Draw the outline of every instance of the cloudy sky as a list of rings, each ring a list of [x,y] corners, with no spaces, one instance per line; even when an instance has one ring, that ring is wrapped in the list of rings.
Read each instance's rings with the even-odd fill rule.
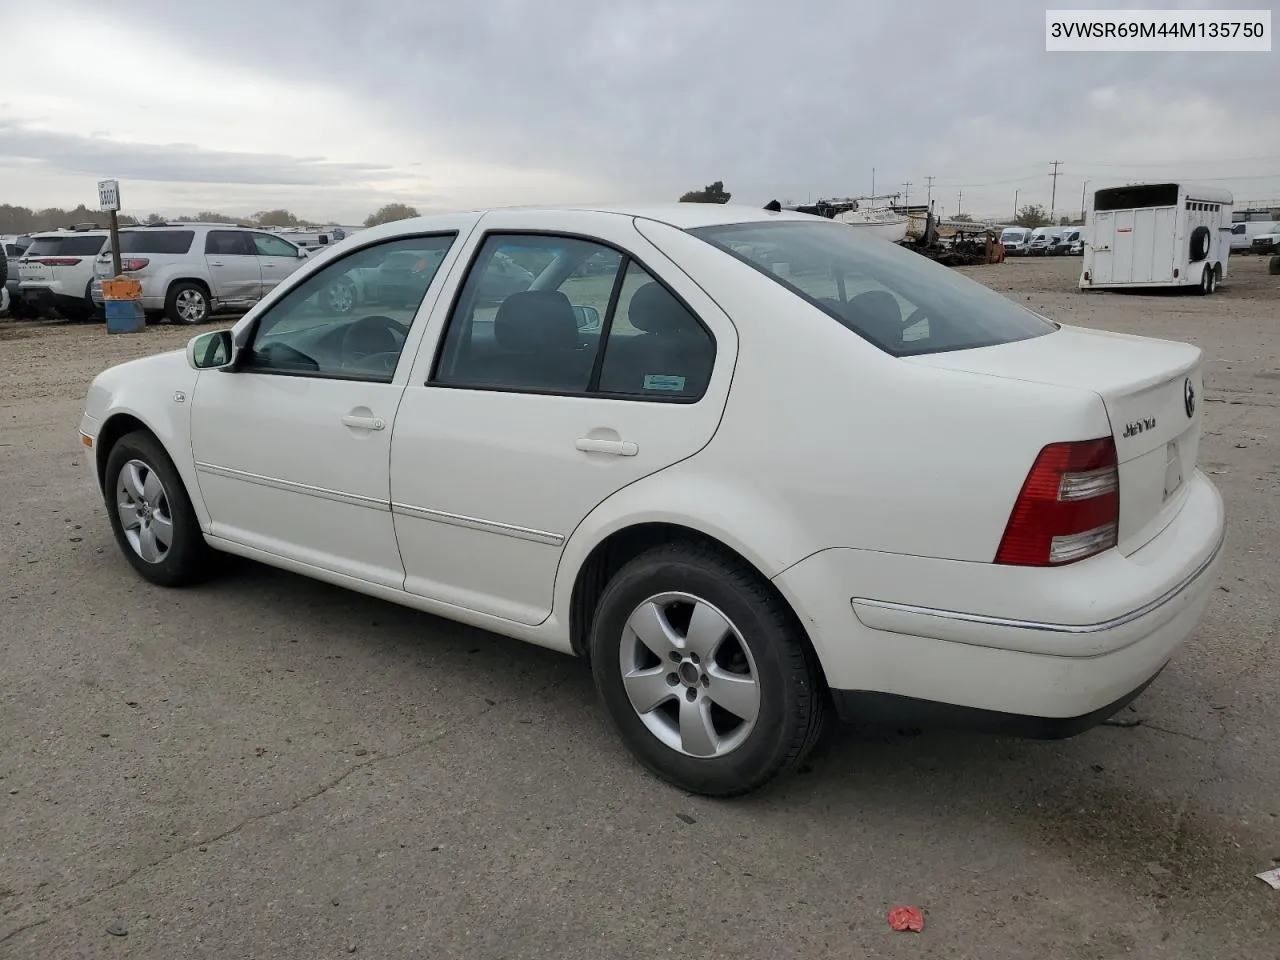
[[[1056,199],[1059,213],[1078,210],[1084,180],[1211,179],[1244,200],[1280,200],[1280,51],[1249,54],[1045,53],[1045,5],[1025,0],[789,0],[484,0],[221,0],[1,1],[4,81],[0,86],[0,201],[38,207],[96,203],[95,180],[118,177],[127,212],[178,214],[213,208],[237,215],[283,205],[310,219],[353,223],[386,201],[400,200],[430,211],[504,204],[671,199],[719,178],[745,203],[868,193],[874,166],[877,191],[908,188],[913,201],[925,197],[927,176],[945,210],[1008,217],[1015,201],[1050,204],[1050,160],[1063,160]],[[1153,7],[1213,8],[1213,0],[1165,1]],[[1235,0],[1219,8],[1273,8],[1274,2]],[[1053,6],[1119,8],[1078,0]]]

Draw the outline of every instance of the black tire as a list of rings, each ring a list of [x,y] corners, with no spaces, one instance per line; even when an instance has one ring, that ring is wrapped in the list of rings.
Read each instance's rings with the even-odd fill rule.
[[[214,568],[214,553],[205,540],[180,475],[159,442],[147,431],[134,431],[120,438],[109,452],[104,478],[104,499],[109,519],[117,541],[127,560],[143,578],[156,585],[174,587],[195,582],[208,576]],[[139,461],[159,479],[172,528],[171,541],[163,557],[156,561],[144,560],[126,534],[119,507],[120,474],[131,461]]]
[[[1280,275],[1280,256],[1274,256],[1269,260],[1268,270],[1270,275]]]
[[[1208,227],[1202,225],[1193,229],[1190,239],[1190,262],[1195,263],[1206,259],[1209,254],[1211,239],[1211,233]]]
[[[1209,284],[1208,295],[1216,293],[1218,285],[1218,271],[1216,265],[1211,265],[1205,268],[1209,278]]]
[[[686,542],[660,546],[633,559],[612,578],[597,606],[590,637],[590,651],[596,688],[611,722],[635,757],[654,774],[689,792],[720,798],[748,793],[797,766],[817,743],[826,720],[828,696],[818,661],[791,609],[752,568],[709,546]],[[626,625],[633,612],[651,598],[670,593],[689,595],[719,611],[737,630],[753,666],[759,697],[757,715],[740,743],[719,756],[697,757],[666,744],[650,729],[633,706],[624,685],[621,661],[625,645],[634,642]],[[691,688],[670,684],[671,672],[665,680],[676,692],[663,707],[678,711],[684,697],[712,700],[713,680],[691,681]],[[661,673],[678,668],[654,656],[652,664],[663,663]],[[737,640],[731,637],[725,645],[737,650]],[[738,651],[739,663],[749,662]]]
[[[1207,266],[1202,272],[1199,284],[1196,290],[1197,294],[1201,296],[1208,296],[1212,291],[1211,268]]]
[[[208,290],[200,284],[189,281],[180,281],[171,285],[166,297],[165,306],[165,315],[172,324],[193,325],[205,322],[210,318],[212,307]],[[185,305],[190,302],[199,302],[204,305],[198,315],[194,315]]]

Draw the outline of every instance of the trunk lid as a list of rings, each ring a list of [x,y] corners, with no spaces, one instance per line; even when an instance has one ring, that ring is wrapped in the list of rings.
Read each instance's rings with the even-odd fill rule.
[[[1150,541],[1176,516],[1184,498],[1186,482],[1196,467],[1202,419],[1202,350],[1189,344],[1065,326],[1053,334],[996,346],[913,357],[904,361],[937,368],[1087,390],[1099,395],[1105,405],[1119,459],[1120,499],[1118,547],[1126,556]],[[1083,438],[1045,437],[1046,443]]]

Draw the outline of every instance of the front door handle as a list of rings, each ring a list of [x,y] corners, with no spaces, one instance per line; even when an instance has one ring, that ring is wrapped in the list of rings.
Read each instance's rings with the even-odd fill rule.
[[[383,430],[386,424],[382,418],[351,415],[346,415],[342,417],[342,422],[345,426],[353,428],[373,430]]]
[[[226,264],[222,261],[210,261],[210,266],[218,266],[220,267]]]
[[[580,438],[575,442],[576,449],[583,452],[608,454],[627,457],[636,456],[638,452],[638,446],[635,442],[619,440],[609,440],[590,438]]]

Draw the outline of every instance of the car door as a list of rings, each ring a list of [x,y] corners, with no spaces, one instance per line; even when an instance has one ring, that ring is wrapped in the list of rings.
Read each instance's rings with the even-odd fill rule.
[[[438,254],[452,248],[456,234],[445,231],[383,240],[357,249],[318,270],[252,320],[241,334],[247,339],[233,370],[203,373],[192,396],[192,445],[199,488],[211,520],[210,534],[228,541],[381,586],[401,588],[404,576],[390,513],[388,470],[390,429],[420,334],[413,324],[419,303],[395,309],[336,313],[325,294],[337,278],[362,265],[376,267],[384,258],[405,250]]]
[[[213,297],[221,303],[251,303],[260,298],[262,287],[262,273],[256,249],[248,232],[241,230],[209,230],[205,240],[205,256],[211,284]]]
[[[264,233],[254,232],[251,236],[258,258],[261,271],[262,293],[264,297],[283,280],[301,266],[305,261],[301,249],[277,236]]]
[[[539,624],[550,612],[557,567],[565,544],[579,523],[600,503],[623,487],[695,454],[713,436],[723,410],[737,344],[732,325],[700,288],[640,235],[629,218],[582,212],[557,214],[510,211],[485,216],[467,254],[471,265],[439,302],[452,308],[431,323],[437,350],[421,349],[396,417],[391,460],[392,509],[410,593],[525,624]],[[533,283],[510,284],[510,260],[532,277]],[[509,290],[496,304],[492,298],[504,283]]]

